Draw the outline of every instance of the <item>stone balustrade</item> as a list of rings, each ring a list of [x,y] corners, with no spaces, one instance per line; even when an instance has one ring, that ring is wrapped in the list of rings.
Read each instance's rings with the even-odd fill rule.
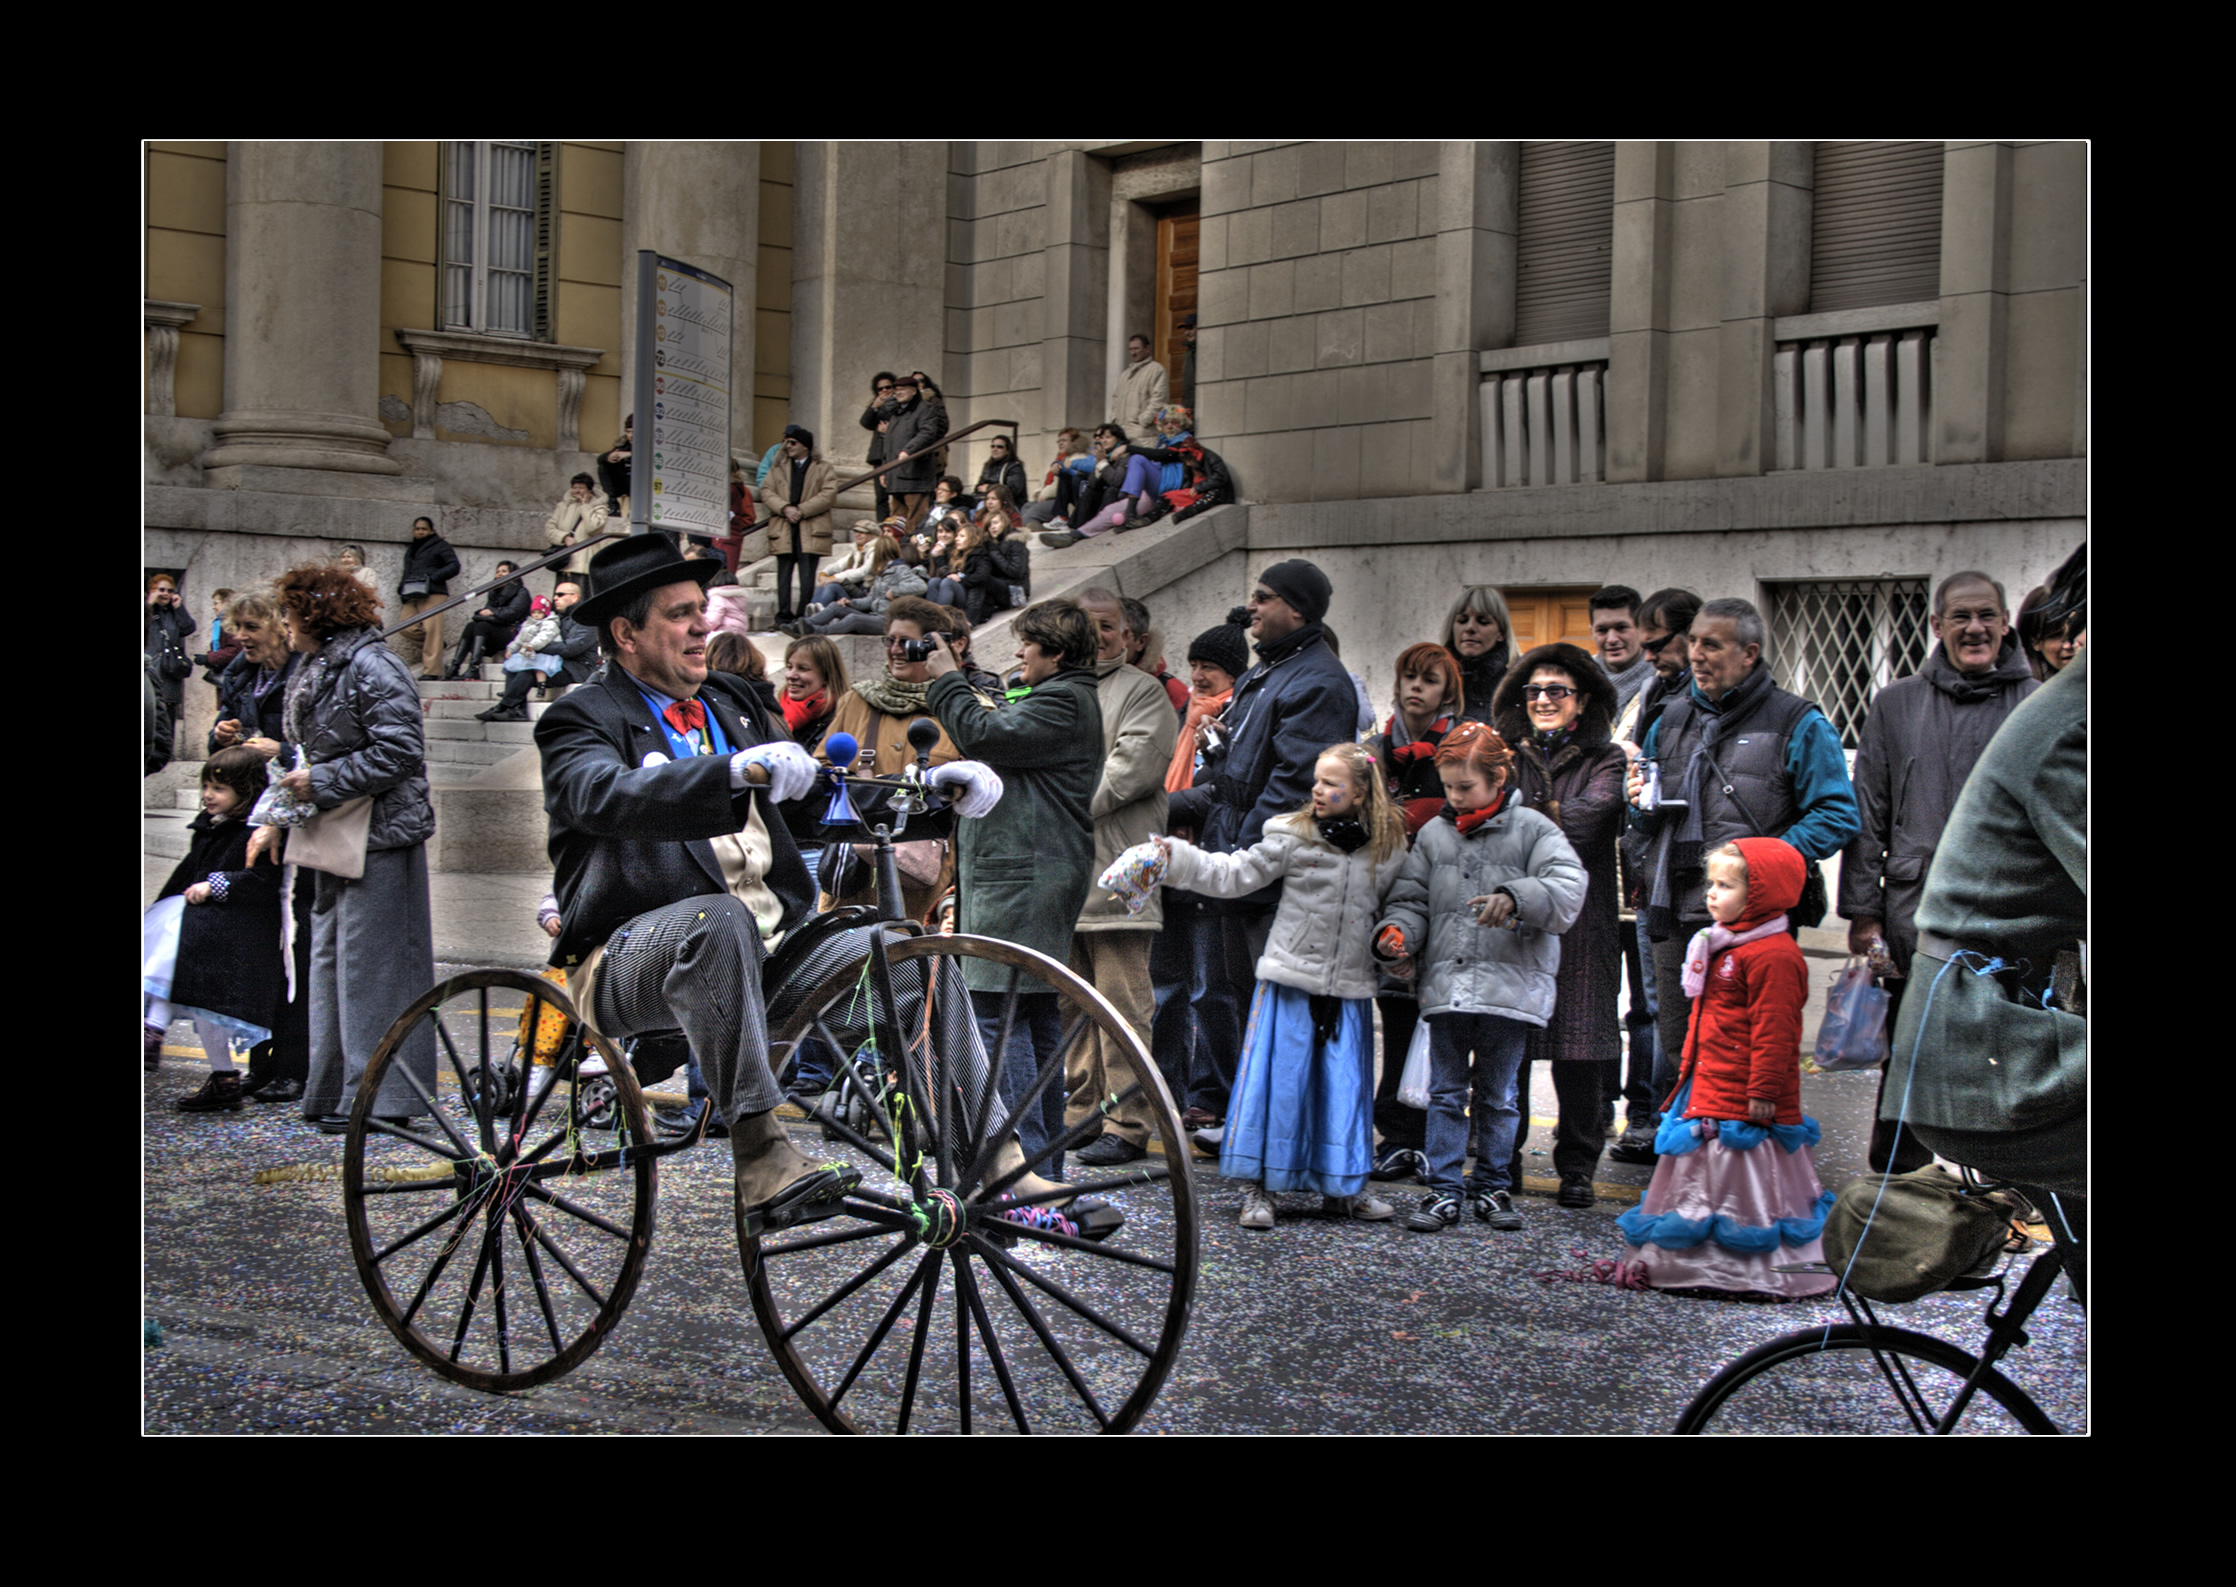
[[[1940,308],[1938,300],[1774,319],[1773,400],[1776,469],[1819,469],[1931,463],[1934,459],[1934,359]]]
[[[556,446],[559,451],[578,451],[580,415],[586,372],[604,356],[604,349],[497,337],[474,333],[398,328],[393,335],[413,357],[412,439],[435,439],[437,399],[444,359],[548,370],[556,375]]]
[[[1489,488],[1596,482],[1605,478],[1604,391],[1610,341],[1600,338],[1486,352],[1480,355],[1483,480]]]
[[[202,305],[173,301],[144,299],[144,324],[147,352],[147,384],[145,396],[145,413],[151,417],[175,417],[175,375],[180,328],[194,320]]]

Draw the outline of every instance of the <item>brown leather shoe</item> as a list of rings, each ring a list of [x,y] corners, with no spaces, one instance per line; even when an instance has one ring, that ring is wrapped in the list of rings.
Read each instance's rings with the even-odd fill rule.
[[[211,1073],[201,1088],[192,1094],[176,1099],[174,1106],[178,1111],[192,1113],[223,1111],[239,1111],[243,1106],[241,1076],[237,1070]]]

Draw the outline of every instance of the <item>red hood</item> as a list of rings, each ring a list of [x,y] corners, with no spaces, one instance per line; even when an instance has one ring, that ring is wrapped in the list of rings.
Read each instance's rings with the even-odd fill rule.
[[[1749,892],[1747,919],[1739,924],[1744,927],[1796,908],[1805,884],[1807,863],[1794,847],[1778,839],[1754,837],[1735,841],[1747,867]]]

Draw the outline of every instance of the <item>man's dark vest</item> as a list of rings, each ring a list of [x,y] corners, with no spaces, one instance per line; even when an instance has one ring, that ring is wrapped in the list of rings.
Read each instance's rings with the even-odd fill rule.
[[[1786,763],[1788,740],[1815,704],[1772,685],[1743,707],[1736,718],[1724,717],[1713,749],[1714,765],[1702,762],[1697,793],[1701,803],[1702,854],[1739,837],[1781,837],[1800,817]],[[1705,719],[1689,689],[1668,704],[1660,717],[1657,749],[1665,770],[1665,791],[1670,790],[1699,745]],[[1696,926],[1708,923],[1703,872],[1670,877],[1673,907],[1679,921]]]

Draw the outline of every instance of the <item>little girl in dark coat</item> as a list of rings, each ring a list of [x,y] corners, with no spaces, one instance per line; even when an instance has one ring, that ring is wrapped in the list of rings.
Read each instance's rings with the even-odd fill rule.
[[[176,1101],[182,1112],[237,1111],[242,1105],[242,1084],[231,1053],[234,1039],[252,1044],[266,1040],[286,994],[278,866],[249,867],[246,853],[250,830],[245,820],[263,783],[265,762],[255,751],[238,746],[217,752],[203,767],[203,812],[189,825],[193,836],[188,853],[171,875],[144,921],[143,976],[146,1067],[158,1067],[163,1035],[174,1016],[192,1017],[208,1058],[211,1074],[200,1090]]]

